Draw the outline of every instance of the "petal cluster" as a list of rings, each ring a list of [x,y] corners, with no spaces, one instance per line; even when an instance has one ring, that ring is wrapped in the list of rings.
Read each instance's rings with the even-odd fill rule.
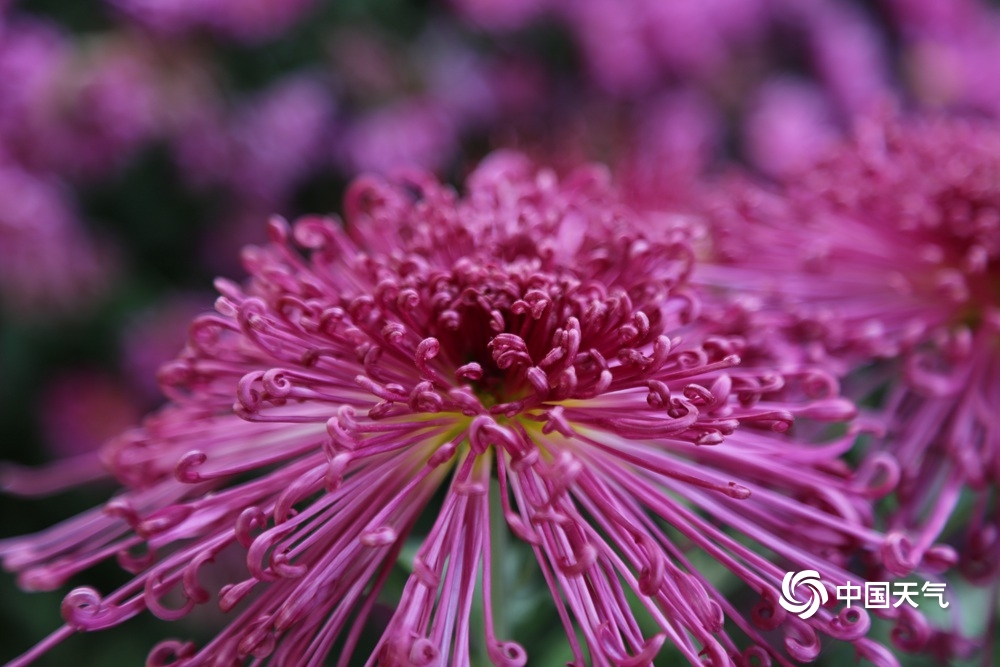
[[[889,525],[915,533],[914,553],[920,553],[942,534],[965,489],[973,492],[975,510],[967,531],[963,570],[976,578],[995,576],[998,550],[995,491],[1000,475],[1000,426],[991,407],[997,400],[1000,280],[1000,134],[992,123],[973,119],[873,117],[859,123],[851,140],[834,147],[821,159],[773,188],[741,182],[710,206],[705,258],[696,281],[718,297],[727,290],[722,286],[739,284],[743,293],[720,298],[752,303],[755,312],[841,376],[851,372],[859,399],[883,388],[886,396],[877,415],[884,433],[874,454],[880,464],[897,468],[899,508]],[[857,368],[882,360],[882,364],[860,375]]]
[[[577,665],[651,665],[668,642],[693,664],[785,664],[817,657],[822,634],[854,643],[860,654],[879,664],[895,663],[888,650],[865,637],[871,621],[862,609],[831,606],[804,620],[777,604],[785,571],[816,569],[831,590],[852,579],[850,558],[860,551],[882,557],[899,576],[919,565],[940,570],[956,559],[949,547],[928,545],[915,557],[906,534],[872,530],[870,500],[883,492],[877,471],[856,475],[836,460],[853,445],[854,430],[817,446],[794,438],[793,422],[846,422],[856,414],[830,373],[803,365],[777,367],[735,323],[724,335],[701,311],[689,232],[649,225],[619,202],[603,170],[591,166],[561,178],[515,154],[497,152],[469,176],[463,195],[423,174],[358,179],[347,192],[344,223],[329,219],[271,220],[267,246],[247,248],[242,259],[251,277],[243,286],[220,279],[216,312],[195,319],[184,351],[159,374],[170,404],[104,448],[102,459],[124,488],[110,503],[43,533],[0,543],[2,561],[28,589],[53,589],[100,560],[115,558],[134,578],[110,595],[78,587],[63,602],[64,627],[13,664],[25,664],[74,631],[109,628],[143,611],[174,620],[211,601],[229,617],[226,626],[204,647],[170,639],[152,650],[148,664],[227,665],[258,659],[281,665],[321,665],[331,653],[345,666],[355,652],[380,665],[469,665],[474,646],[483,646],[494,665],[525,665],[527,652],[493,626],[498,585],[495,542],[510,532],[535,558]],[[695,565],[706,556],[733,574],[755,603],[746,614]],[[379,622],[378,597],[405,552],[411,572],[392,616]],[[930,640],[924,619],[905,607],[882,610],[912,647]],[[361,646],[366,629],[381,633],[375,646]],[[238,553],[239,568],[214,567]],[[474,613],[482,616],[483,635],[471,628]]]

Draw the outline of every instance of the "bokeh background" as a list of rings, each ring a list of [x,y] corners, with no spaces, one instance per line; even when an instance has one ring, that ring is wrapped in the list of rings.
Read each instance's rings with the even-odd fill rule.
[[[213,276],[242,277],[239,248],[263,240],[267,216],[338,212],[345,185],[357,174],[421,166],[457,183],[479,158],[495,148],[517,148],[560,170],[590,159],[605,162],[632,202],[683,211],[696,208],[707,184],[737,164],[767,179],[794,172],[847,132],[858,117],[891,109],[930,109],[992,117],[1000,112],[1000,12],[995,3],[969,0],[109,0],[0,0],[0,443],[1,537],[37,530],[109,497],[115,487],[102,479],[92,452],[104,441],[160,405],[155,369],[181,348],[188,319],[213,303]],[[148,649],[162,636],[211,637],[214,620],[194,615],[174,625],[143,617],[111,631],[74,639],[47,656],[45,665],[142,665]],[[569,655],[543,595],[535,596],[528,554],[512,551],[505,570],[514,590],[505,621],[540,666],[562,664]],[[12,658],[56,628],[62,592],[25,594],[6,575],[0,578],[0,662]],[[973,625],[990,617],[982,591],[960,590]],[[119,579],[108,566],[87,578],[106,590]],[[844,664],[850,653],[824,652],[824,665]],[[15,496],[51,488],[56,494],[31,500]],[[57,490],[67,481],[95,480],[81,489]],[[53,462],[56,467],[44,474],[23,467]],[[914,656],[906,664],[934,664]]]

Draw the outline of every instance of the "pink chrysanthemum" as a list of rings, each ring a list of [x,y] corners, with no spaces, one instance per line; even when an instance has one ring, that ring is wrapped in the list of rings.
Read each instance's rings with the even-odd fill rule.
[[[704,266],[698,281],[720,288],[732,284],[777,306],[771,312],[817,354],[849,365],[877,358],[898,358],[901,366],[886,401],[884,446],[877,454],[878,465],[899,468],[898,509],[891,527],[912,534],[911,555],[915,559],[941,535],[965,488],[976,496],[962,565],[974,578],[996,576],[1000,555],[996,495],[1000,472],[1000,424],[994,406],[1000,404],[1000,130],[992,123],[962,120],[920,119],[886,122],[872,120],[861,124],[852,140],[836,148],[825,159],[789,178],[780,192],[748,187],[714,211],[713,241],[716,263]]]
[[[591,76],[598,85],[610,93],[625,95],[640,94],[654,87],[669,74],[702,79],[719,72],[726,60],[741,47],[758,39],[766,26],[770,9],[767,3],[756,0],[714,0],[698,3],[667,3],[648,0],[628,0],[626,10],[615,0],[542,0],[532,3],[489,0],[451,0],[458,12],[479,26],[496,31],[518,28],[542,18],[564,24],[578,44]]]
[[[65,192],[54,179],[42,178],[7,161],[0,154],[0,310],[23,313],[68,312],[81,309],[92,302],[102,291],[113,269],[111,253],[98,248],[80,227]]]
[[[957,0],[950,2],[935,0],[884,0],[887,14],[899,34],[903,68],[909,87],[922,104],[951,109],[974,110],[996,116],[1000,109],[1000,87],[994,74],[995,64],[1000,56],[1000,14],[992,3],[975,0]]]
[[[0,24],[0,141],[6,154],[29,170],[90,181],[120,164],[159,132],[154,73],[150,56],[134,39],[109,36],[94,37],[83,46],[76,45],[53,23],[16,16]]]
[[[741,337],[705,336],[685,282],[692,263],[688,245],[642,232],[593,167],[561,181],[512,154],[496,154],[471,175],[465,197],[423,176],[392,183],[360,178],[347,193],[347,228],[319,218],[270,223],[270,246],[246,250],[247,286],[220,281],[216,313],[195,320],[186,350],[160,374],[171,405],[105,448],[104,460],[126,489],[106,505],[45,532],[0,543],[4,563],[28,589],[52,589],[99,560],[114,557],[136,577],[105,597],[89,587],[72,590],[63,603],[64,627],[13,664],[23,665],[74,631],[109,628],[145,610],[172,620],[213,599],[198,573],[227,549],[245,549],[246,572],[232,574],[215,601],[232,619],[213,640],[200,648],[171,639],[152,650],[148,664],[235,664],[252,657],[281,665],[317,665],[334,651],[346,665],[403,548],[413,539],[412,573],[367,665],[469,665],[472,644],[483,644],[494,665],[525,665],[525,649],[494,631],[494,538],[508,529],[534,553],[578,665],[650,665],[666,641],[694,664],[784,664],[817,656],[821,633],[849,641],[876,664],[895,664],[890,652],[865,637],[870,621],[861,608],[824,607],[806,621],[784,611],[777,596],[785,570],[817,569],[830,587],[852,578],[843,566],[856,550],[881,550],[892,559],[899,541],[869,530],[865,496],[875,492],[834,462],[852,438],[817,448],[783,437],[795,415],[822,421],[844,420],[854,411],[824,374],[740,367]],[[731,571],[759,600],[747,617],[691,563],[698,550]],[[912,641],[920,639],[923,621],[906,607],[885,610]],[[477,593],[482,597],[485,637],[475,637],[469,620]],[[940,549],[927,555],[931,565],[943,566],[954,555]],[[420,540],[414,527],[422,516],[433,524]]]

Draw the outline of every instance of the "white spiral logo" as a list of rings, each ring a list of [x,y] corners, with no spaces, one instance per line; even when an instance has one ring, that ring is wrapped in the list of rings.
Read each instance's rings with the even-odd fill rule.
[[[782,598],[778,601],[785,610],[796,614],[803,619],[808,619],[817,612],[821,604],[826,604],[828,600],[828,593],[821,581],[819,573],[814,570],[806,570],[798,572],[787,572],[783,578],[782,587]],[[799,585],[807,586],[810,591],[810,598],[804,602],[800,601],[794,594]]]

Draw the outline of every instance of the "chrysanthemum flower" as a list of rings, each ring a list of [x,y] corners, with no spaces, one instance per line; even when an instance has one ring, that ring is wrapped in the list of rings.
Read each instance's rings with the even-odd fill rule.
[[[92,302],[103,291],[114,268],[112,253],[98,247],[84,232],[64,191],[56,179],[48,179],[29,172],[0,155],[0,310],[22,313],[63,312],[79,311]]]
[[[887,649],[865,638],[870,621],[863,609],[827,606],[805,621],[777,604],[784,572],[815,568],[831,590],[854,578],[844,569],[850,554],[866,549],[892,553],[895,542],[866,527],[868,489],[834,461],[852,438],[820,446],[800,444],[783,435],[796,415],[825,422],[849,419],[854,411],[824,374],[740,366],[741,337],[705,336],[685,281],[692,265],[687,243],[641,231],[631,213],[616,203],[601,169],[584,169],[561,181],[512,154],[496,154],[471,175],[465,197],[422,175],[391,183],[361,178],[348,190],[346,228],[320,218],[270,222],[270,246],[246,250],[247,285],[218,281],[217,313],[196,319],[185,351],[160,374],[171,405],[105,448],[104,460],[126,489],[106,505],[40,534],[0,543],[4,563],[27,589],[53,589],[96,562],[115,557],[135,578],[105,597],[90,588],[75,588],[63,602],[65,626],[13,664],[25,664],[76,630],[102,630],[147,610],[164,619],[176,619],[214,598],[198,573],[227,549],[245,549],[246,572],[233,574],[214,602],[232,618],[213,640],[201,647],[170,639],[153,649],[148,664],[235,664],[253,658],[283,665],[319,665],[333,652],[342,666],[359,650],[379,665],[470,665],[470,646],[483,645],[494,665],[525,665],[526,651],[493,628],[497,597],[494,539],[508,530],[534,553],[577,665],[650,665],[666,641],[694,664],[785,664],[817,657],[821,634],[847,640],[877,665],[895,663]],[[408,544],[413,544],[412,573],[376,647],[357,648],[389,573]],[[691,561],[698,550],[734,574],[758,601],[746,616]],[[902,636],[919,638],[923,622],[905,606],[885,611],[898,621]],[[485,637],[469,627],[480,595]],[[938,566],[952,556],[943,549],[927,555]],[[431,520],[425,535],[414,529],[421,517]]]
[[[932,0],[886,0],[885,5],[887,17],[900,37],[901,62],[908,86],[921,104],[941,108],[971,110],[996,116],[1000,109],[1000,87],[993,73],[1000,51],[1000,15],[993,4],[979,0],[960,0],[945,3]]]
[[[0,143],[8,157],[32,172],[57,174],[75,180],[90,181],[120,166],[144,144],[154,138],[159,130],[154,70],[150,53],[135,40],[113,35],[94,37],[82,45],[76,44],[53,22],[14,14],[0,22]]]
[[[563,24],[577,43],[592,80],[609,93],[628,96],[648,91],[669,73],[688,79],[703,79],[718,73],[727,59],[740,48],[758,40],[763,33],[772,12],[767,3],[756,0],[731,1],[727,0],[694,4],[665,3],[646,0],[629,0],[627,11],[621,11],[621,4],[608,0],[586,0],[575,2],[560,0],[542,0],[529,5],[523,2],[498,2],[494,0],[451,0],[458,12],[480,27],[500,32],[520,27],[543,18]]]
[[[756,169],[776,177],[794,173],[811,164],[829,150],[839,134],[831,98],[819,86],[789,77],[776,77],[760,87],[742,128],[742,141],[746,156]]]
[[[860,125],[853,139],[832,151],[825,159],[790,178],[780,192],[748,187],[714,212],[715,264],[706,265],[698,280],[719,288],[732,284],[778,307],[770,311],[818,355],[855,365],[876,358],[899,358],[900,372],[893,375],[885,405],[885,437],[875,461],[899,469],[898,510],[890,527],[910,533],[909,558],[916,559],[941,535],[965,488],[973,490],[975,498],[962,565],[975,578],[996,576],[1000,545],[996,495],[1000,472],[1000,427],[994,407],[1000,398],[1000,128],[978,121],[930,119],[885,122],[873,119]]]

